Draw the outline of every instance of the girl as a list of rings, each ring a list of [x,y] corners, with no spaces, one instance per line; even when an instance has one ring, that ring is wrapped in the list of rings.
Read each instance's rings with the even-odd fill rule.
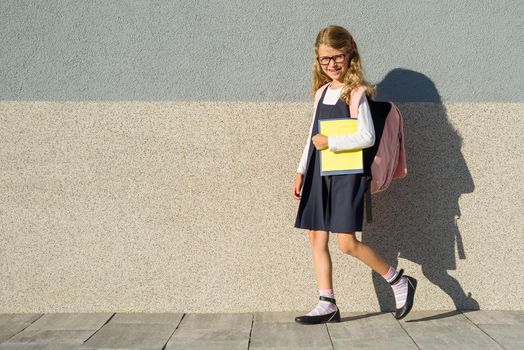
[[[313,94],[326,84],[314,114],[307,141],[299,165],[293,187],[293,197],[300,201],[295,224],[296,228],[308,229],[317,281],[319,288],[320,300],[314,309],[306,315],[294,318],[297,323],[312,324],[340,321],[340,312],[336,304],[332,283],[332,264],[328,246],[329,232],[337,233],[338,244],[341,251],[357,258],[381,275],[392,286],[396,303],[395,317],[400,320],[409,313],[412,307],[417,280],[409,276],[403,276],[403,268],[398,271],[387,263],[370,247],[356,239],[355,232],[362,231],[364,194],[367,189],[366,176],[362,174],[351,174],[320,176],[319,151],[328,148],[336,151],[372,147],[375,142],[375,132],[367,98],[375,98],[377,88],[364,80],[361,59],[352,35],[341,26],[328,26],[318,33],[315,44],[316,58],[313,64]],[[327,136],[318,134],[318,120],[351,116],[347,108],[351,102],[351,92],[358,87],[366,88],[359,102],[358,115],[358,129],[355,134],[346,136]]]

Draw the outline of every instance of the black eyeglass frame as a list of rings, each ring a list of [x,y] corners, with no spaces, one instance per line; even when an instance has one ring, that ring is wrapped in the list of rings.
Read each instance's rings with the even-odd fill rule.
[[[332,56],[328,56],[316,57],[317,60],[320,65],[325,66],[329,65],[330,61],[332,60],[336,63],[341,63],[345,61],[346,57],[352,54],[352,51],[351,53],[339,54]],[[334,58],[338,56],[343,56],[343,59],[339,62],[337,62]],[[321,63],[319,60],[327,58],[329,59],[327,63]]]

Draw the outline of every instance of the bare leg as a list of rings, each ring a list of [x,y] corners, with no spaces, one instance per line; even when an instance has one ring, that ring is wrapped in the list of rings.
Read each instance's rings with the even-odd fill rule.
[[[328,321],[331,322],[336,322],[340,321],[340,313],[335,301],[327,298],[334,298],[334,293],[332,285],[332,263],[329,251],[329,232],[320,230],[312,230],[308,233],[311,245],[313,260],[319,291],[319,300],[316,306],[310,312],[303,316],[299,316],[295,318],[295,322],[311,324]]]
[[[387,273],[390,265],[371,247],[359,241],[356,237],[354,232],[347,232],[345,233],[338,233],[337,236],[339,247],[342,252],[353,256],[360,260],[376,272],[383,276]]]
[[[339,233],[337,236],[339,247],[342,252],[356,257],[382,276],[387,281],[386,276],[389,271],[390,265],[386,263],[384,259],[373,249],[367,245],[357,240],[354,232],[348,232],[346,233]],[[408,292],[408,277],[402,276],[398,282],[391,286],[393,290],[395,298],[396,308],[399,309],[405,305]],[[387,277],[392,279],[394,275]]]
[[[329,241],[329,235],[328,231],[315,231],[313,230],[309,232],[309,237],[311,245],[314,267],[319,288],[320,289],[332,289],[332,263],[329,251],[328,243]]]

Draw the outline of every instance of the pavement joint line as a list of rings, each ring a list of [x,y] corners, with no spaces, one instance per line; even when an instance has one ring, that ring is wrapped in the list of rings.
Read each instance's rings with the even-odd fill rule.
[[[34,320],[26,327],[22,329],[18,332],[14,334],[10,337],[7,340],[7,342],[14,337],[22,332],[33,324],[38,320],[43,317],[46,313],[41,313],[39,317]],[[1,345],[1,341],[0,343]]]
[[[113,313],[99,329],[98,329],[85,340],[81,343],[84,344],[97,333],[107,324],[109,323],[112,318],[116,315],[116,311],[115,313]]]
[[[467,316],[462,310],[459,310],[464,317],[477,328],[485,334],[491,339],[498,345],[502,348],[500,349],[507,349],[499,343],[487,333],[474,322],[468,317]]]
[[[251,344],[252,332],[254,324],[254,313],[251,313],[252,317],[251,327],[250,330],[249,334],[248,343],[247,349],[249,350]]]
[[[161,349],[161,350],[165,350],[167,346],[167,345],[173,336],[173,335],[180,326],[184,318],[186,317],[187,313],[183,313],[183,314],[179,322],[175,328],[172,333],[169,337],[164,345]]]
[[[419,350],[420,350],[420,348],[416,342],[409,333],[403,326],[401,321],[396,319],[396,320],[402,329],[412,341]],[[395,318],[392,311],[391,314],[393,316],[394,320]]]
[[[332,340],[329,330],[328,323],[325,323],[326,330],[328,334],[328,337],[330,341],[332,348],[334,350],[334,346]]]

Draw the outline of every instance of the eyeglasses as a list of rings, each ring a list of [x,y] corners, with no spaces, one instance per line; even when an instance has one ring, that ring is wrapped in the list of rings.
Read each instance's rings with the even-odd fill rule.
[[[345,58],[348,55],[346,54],[338,54],[340,55],[330,56],[317,57],[318,62],[322,65],[329,65],[330,60],[333,59],[335,63],[340,63],[344,62]]]

